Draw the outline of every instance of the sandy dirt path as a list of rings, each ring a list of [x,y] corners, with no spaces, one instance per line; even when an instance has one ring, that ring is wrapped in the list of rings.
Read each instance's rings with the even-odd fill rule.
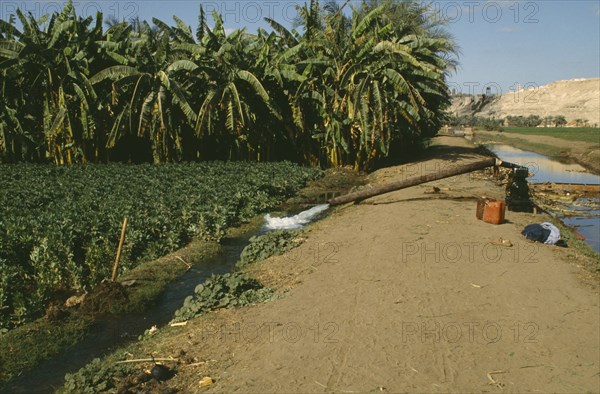
[[[475,219],[475,196],[503,197],[502,189],[490,181],[464,175],[383,195],[356,205],[345,206],[308,229],[306,242],[292,253],[268,259],[254,267],[255,273],[269,284],[289,289],[279,300],[238,310],[221,310],[192,321],[170,340],[184,349],[187,355],[208,363],[180,370],[173,382],[183,392],[484,392],[600,392],[600,315],[597,283],[577,264],[580,258],[574,250],[529,243],[519,233],[525,224],[544,221],[544,216],[507,212],[508,224],[491,225]],[[479,158],[462,138],[438,138],[439,147],[436,158],[407,166],[382,170],[370,176],[373,183],[435,171]],[[209,388],[199,388],[198,382],[206,375],[217,381]],[[499,238],[510,240],[513,247],[494,245]],[[442,194],[425,194],[434,185],[442,188]]]

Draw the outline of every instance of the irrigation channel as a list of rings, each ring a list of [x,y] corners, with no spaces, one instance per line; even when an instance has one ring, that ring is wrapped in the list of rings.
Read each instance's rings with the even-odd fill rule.
[[[178,279],[171,283],[154,306],[143,313],[109,317],[95,322],[92,328],[84,340],[46,361],[0,388],[0,393],[51,393],[61,386],[66,373],[76,372],[96,357],[100,357],[133,340],[153,326],[160,327],[164,326],[172,320],[175,311],[181,307],[185,298],[194,292],[195,287],[212,275],[224,274],[232,271],[242,252],[251,237],[271,230],[299,228],[308,223],[328,208],[328,204],[322,204],[288,217],[272,217],[266,214],[264,225],[251,228],[234,238],[225,238],[222,242],[222,253],[210,263],[194,266]],[[288,213],[298,212],[301,208],[296,207],[287,209]]]
[[[486,148],[495,153],[501,160],[525,166],[529,169],[530,176],[527,181],[532,185],[550,182],[550,183],[592,185],[600,185],[600,176],[590,173],[583,167],[578,164],[565,164],[540,154],[500,144],[486,144]],[[576,228],[578,232],[586,238],[585,242],[592,246],[595,250],[600,252],[600,199],[598,193],[592,194],[574,194],[566,193],[552,195],[554,211],[564,224]]]
[[[194,266],[185,274],[169,285],[154,307],[142,313],[107,318],[96,322],[90,332],[83,341],[46,361],[0,388],[0,392],[21,393],[50,393],[62,384],[64,375],[69,372],[75,372],[95,358],[106,354],[136,338],[152,326],[162,327],[171,320],[175,311],[180,308],[185,297],[193,293],[195,287],[213,274],[221,274],[232,271],[242,251],[252,236],[274,229],[289,229],[301,227],[311,221],[329,208],[329,204],[320,204],[302,212],[299,206],[287,208],[287,213],[298,213],[294,216],[278,218],[265,215],[265,225],[251,228],[233,238],[225,238],[222,243],[222,254],[210,263]],[[584,168],[576,164],[564,164],[539,154],[518,149],[507,145],[490,144],[485,146],[502,160],[528,167],[531,174],[529,180],[531,184],[550,182],[576,184],[600,184],[600,176],[588,173]],[[562,215],[561,220],[566,224],[577,228],[595,250],[600,251],[600,202],[597,194],[590,196],[578,196],[568,204],[573,215]],[[340,193],[330,195],[322,195],[317,202],[324,202]]]

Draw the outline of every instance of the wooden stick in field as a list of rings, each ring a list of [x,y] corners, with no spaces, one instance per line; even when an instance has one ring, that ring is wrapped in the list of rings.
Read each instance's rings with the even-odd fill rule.
[[[125,217],[123,222],[121,234],[117,252],[114,264],[113,266],[111,282],[115,282],[115,281],[117,277],[118,266],[122,249],[122,248],[124,241],[127,224],[127,217]]]
[[[134,363],[149,362],[153,362],[157,361],[164,362],[177,362],[180,360],[173,358],[147,358],[145,359],[137,359],[118,361],[114,363],[117,364]]]

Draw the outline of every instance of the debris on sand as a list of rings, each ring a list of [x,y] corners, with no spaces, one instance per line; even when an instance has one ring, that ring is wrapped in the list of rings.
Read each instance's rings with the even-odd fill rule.
[[[202,378],[199,383],[199,387],[206,387],[211,385],[215,382],[214,381],[211,377],[206,376]]]

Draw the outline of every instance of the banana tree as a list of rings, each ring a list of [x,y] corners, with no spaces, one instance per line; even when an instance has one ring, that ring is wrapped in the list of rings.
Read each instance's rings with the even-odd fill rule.
[[[93,18],[78,18],[72,5],[69,1],[60,13],[37,20],[30,14],[26,16],[18,9],[16,13],[23,27],[23,33],[13,30],[16,40],[2,42],[0,54],[4,59],[0,64],[0,71],[3,75],[4,108],[1,112],[5,147],[19,140],[23,154],[34,160],[46,158],[58,164],[71,164],[95,159],[94,153],[96,126],[94,121],[97,109],[96,94],[88,79],[90,65],[96,61],[96,41],[102,34],[102,18],[98,14],[95,26],[90,29]],[[40,24],[46,22],[46,28],[41,28]]]
[[[268,160],[285,158],[325,166],[353,165],[358,169],[368,169],[388,158],[398,158],[439,128],[448,99],[445,79],[454,66],[455,43],[438,21],[428,16],[428,8],[415,0],[368,0],[348,11],[353,3],[312,0],[298,9],[298,32],[267,18],[273,32],[260,30],[254,36],[241,29],[227,35],[221,16],[213,12],[214,27],[209,28],[202,7],[196,32],[175,16],[173,26],[153,18],[153,26],[138,19],[126,24],[111,20],[105,32],[102,28],[102,17],[78,19],[70,1],[61,12],[38,19],[16,12],[23,31],[16,29],[14,18],[0,22],[0,155],[3,160],[49,160],[60,163],[124,159],[143,144],[143,150],[155,162],[202,158]]]
[[[399,143],[412,142],[428,129],[433,129],[436,125],[430,120],[439,118],[438,109],[445,98],[445,85],[443,77],[446,67],[433,48],[440,43],[432,38],[425,40],[412,40],[413,36],[401,37],[387,16],[388,4],[380,4],[365,12],[364,8],[354,11],[351,20],[339,12],[340,8],[319,9],[317,0],[302,9],[306,34],[297,46],[302,47],[299,67],[307,78],[298,95],[302,103],[298,112],[303,114],[304,127],[312,131],[313,137],[319,141],[322,154],[321,164],[335,166],[352,163],[356,169],[365,169],[390,153],[390,149]]]
[[[184,129],[196,121],[196,114],[189,101],[189,89],[191,84],[196,81],[198,66],[186,53],[181,51],[175,52],[170,40],[173,34],[171,29],[166,28],[164,23],[155,19],[155,24],[160,27],[154,30],[145,22],[138,28],[139,32],[129,32],[133,37],[130,43],[132,55],[122,64],[110,66],[100,71],[89,79],[93,85],[106,85],[105,81],[110,81],[110,89],[103,89],[105,95],[104,99],[110,101],[114,120],[107,139],[107,148],[113,148],[124,135],[134,135],[148,140],[151,146],[153,162],[157,163],[180,159],[182,151],[182,134]],[[112,45],[105,43],[108,48]]]
[[[216,12],[212,14],[215,21],[213,29],[205,28],[201,45],[208,50],[202,68],[205,76],[206,90],[198,112],[195,130],[199,138],[212,137],[212,143],[224,142],[230,152],[221,152],[227,159],[260,159],[261,141],[260,135],[264,126],[256,122],[257,118],[266,114],[280,120],[281,116],[271,97],[261,81],[266,66],[256,62],[261,45],[253,45],[253,38],[242,29],[226,35],[221,17]]]

